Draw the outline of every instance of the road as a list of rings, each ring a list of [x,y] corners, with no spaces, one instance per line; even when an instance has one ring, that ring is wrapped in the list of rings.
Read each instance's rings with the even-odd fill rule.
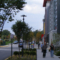
[[[3,60],[10,56],[11,56],[11,44],[8,45],[4,47],[0,47],[0,60]],[[17,51],[19,51],[18,44],[14,44],[12,45],[13,49],[12,47],[12,52]],[[27,48],[28,47],[25,43],[24,46],[24,48]],[[36,44],[35,43],[35,48],[38,48]],[[21,50],[23,48],[20,48],[20,52]]]
[[[11,44],[8,45],[4,47],[0,47],[0,60],[3,60],[10,56],[11,56]],[[12,45],[13,49],[12,47],[12,53],[15,51],[19,51],[18,44],[14,44]],[[25,46],[24,44],[24,48],[27,48]],[[23,48],[20,48],[20,52],[21,50]]]

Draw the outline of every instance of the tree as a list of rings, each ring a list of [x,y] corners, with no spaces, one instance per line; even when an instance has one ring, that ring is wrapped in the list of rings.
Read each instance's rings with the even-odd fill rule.
[[[35,30],[34,33],[35,38],[36,36],[36,35],[38,32],[38,30]]]
[[[24,40],[28,41],[30,38],[30,34],[31,28],[27,27],[26,30],[27,32],[24,33]]]
[[[26,23],[25,22],[17,21],[12,27],[12,29],[14,32],[18,40],[19,41],[22,36],[22,34],[26,34],[25,35],[30,31],[30,29]],[[20,52],[20,47],[19,50]],[[19,55],[20,55],[20,54],[19,53]]]
[[[14,15],[17,15],[15,14],[21,10],[24,10],[22,8],[25,6],[23,5],[27,3],[23,0],[0,0],[0,38],[1,36],[4,24],[6,20],[10,21],[10,22],[14,20],[14,18],[13,20]]]
[[[41,35],[39,31],[36,35],[37,42],[38,40],[39,42],[40,38]]]
[[[7,30],[3,30],[2,35],[4,35],[8,36],[10,33],[11,32]]]
[[[4,38],[8,38],[11,33],[9,32],[11,31],[5,30],[3,30],[2,34],[4,40]]]
[[[33,36],[34,38],[34,33],[31,31],[29,35],[32,42]]]
[[[41,36],[43,32],[44,31],[38,31],[36,35],[36,37],[37,41],[41,40]]]
[[[12,30],[13,30],[15,34],[19,41],[22,36],[22,34],[26,34],[25,35],[29,33],[31,29],[32,28],[29,28],[27,24],[24,22],[18,21],[12,26]]]

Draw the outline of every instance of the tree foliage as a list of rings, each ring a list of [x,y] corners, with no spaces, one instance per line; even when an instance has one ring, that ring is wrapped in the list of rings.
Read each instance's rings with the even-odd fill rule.
[[[13,17],[21,10],[23,10],[24,4],[25,4],[27,3],[23,0],[0,0],[0,38],[2,33],[2,32],[5,21],[8,20],[10,22],[14,20]]]
[[[12,14],[14,11],[15,15],[19,10],[23,10],[21,9],[25,6],[23,5],[27,3],[23,0],[0,0],[0,11],[1,15],[0,13],[0,19],[5,20],[9,19],[7,20],[12,21],[13,20],[12,18]],[[4,13],[4,14],[3,15],[3,13]],[[13,15],[14,15],[14,14],[13,13]]]
[[[24,22],[18,21],[12,26],[12,29],[17,37],[19,41],[19,39],[22,37],[23,33],[25,38],[29,33],[31,29],[32,28],[28,28],[30,27]]]
[[[6,30],[3,30],[2,35],[2,39],[6,39],[5,38],[7,39],[10,38],[10,33],[11,35],[10,31]]]
[[[32,40],[34,36],[34,33],[31,31],[29,35],[30,35],[30,39]]]
[[[4,35],[8,36],[10,33],[11,32],[7,30],[3,30],[2,35]]]
[[[36,35],[36,39],[39,41],[41,38],[41,32],[38,32]]]

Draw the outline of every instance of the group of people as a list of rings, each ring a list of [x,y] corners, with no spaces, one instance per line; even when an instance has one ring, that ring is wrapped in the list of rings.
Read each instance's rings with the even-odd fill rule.
[[[46,56],[47,50],[47,45],[45,41],[44,44],[42,42],[41,46],[41,50],[43,54],[43,58],[47,57]],[[54,56],[54,46],[52,42],[49,49],[50,50],[50,54],[53,59]]]

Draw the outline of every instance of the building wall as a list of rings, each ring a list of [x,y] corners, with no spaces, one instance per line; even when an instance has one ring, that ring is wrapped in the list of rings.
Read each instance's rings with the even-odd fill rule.
[[[49,16],[49,32],[53,30],[54,30],[54,7],[53,0],[50,1],[50,5]]]
[[[60,34],[60,0],[57,0],[57,33]]]
[[[45,12],[45,34],[47,35],[49,32],[49,10],[50,6],[49,8],[49,2],[46,3]]]
[[[49,32],[49,45],[51,45],[51,41],[52,43],[54,39],[53,34],[58,32],[55,30],[53,30]]]
[[[49,16],[49,32],[53,30],[57,30],[57,0],[52,0],[50,1],[50,5]]]
[[[43,32],[45,35],[45,19],[43,19]]]

